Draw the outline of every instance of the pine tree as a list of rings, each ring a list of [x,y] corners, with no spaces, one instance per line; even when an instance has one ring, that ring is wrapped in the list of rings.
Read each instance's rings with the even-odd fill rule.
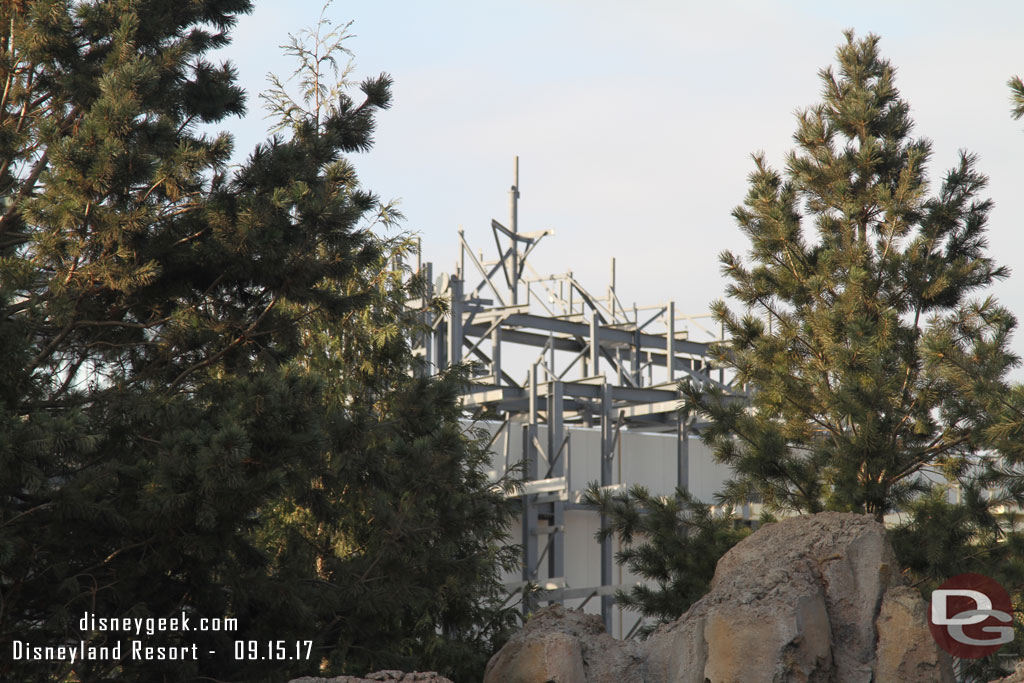
[[[736,473],[719,497],[726,503],[764,502],[763,521],[772,521],[774,512],[801,513],[833,509],[883,516],[898,510],[902,521],[889,534],[906,578],[926,593],[954,574],[971,571],[994,577],[1020,602],[1024,593],[1024,538],[1013,510],[1024,501],[1024,387],[1009,383],[1008,371],[1019,362],[1007,347],[1016,319],[993,300],[969,298],[1008,273],[985,255],[985,226],[991,203],[978,197],[986,184],[971,155],[963,153],[934,196],[928,196],[929,142],[911,137],[909,109],[894,86],[894,69],[879,56],[877,36],[856,40],[851,32],[837,52],[840,70],[822,69],[823,103],[798,113],[797,149],[788,156],[784,175],[770,168],[762,155],[756,155],[747,201],[732,214],[751,241],[749,264],[730,252],[721,255],[728,294],[747,310],[739,316],[718,300],[712,307],[729,340],[712,348],[718,365],[735,373],[731,392],[685,380],[683,413],[695,418],[702,437]],[[626,547],[617,560],[657,584],[617,596],[619,603],[655,620],[672,619],[701,595],[718,559],[738,538],[732,528],[682,492],[663,499],[637,489],[617,496],[591,491],[589,502],[599,505],[612,522],[602,535],[614,534]],[[1003,671],[1004,657],[958,663],[962,681],[986,681]],[[1020,652],[1019,640],[999,653]]]
[[[421,313],[410,305],[413,299],[441,311],[444,302],[429,300],[423,283],[402,265],[414,251],[413,236],[402,232],[378,240],[377,262],[339,283],[338,295],[366,297],[365,305],[342,316],[313,314],[305,326],[301,366],[328,380],[327,407],[338,414],[330,422],[345,429],[334,433],[314,494],[280,509],[306,523],[290,527],[281,547],[312,559],[320,578],[342,588],[328,612],[325,640],[332,644],[332,671],[358,672],[387,668],[440,670],[459,680],[480,679],[488,658],[510,634],[517,616],[500,582],[500,572],[518,566],[516,548],[506,545],[508,525],[517,509],[507,490],[515,483],[507,479],[494,486],[484,474],[490,459],[483,436],[465,428],[459,397],[468,376],[462,367],[427,378],[412,353],[409,342],[421,326]],[[344,46],[348,24],[334,27],[325,16],[326,5],[316,26],[290,38],[285,50],[299,65],[289,80],[271,76],[272,88],[263,96],[277,130],[295,140],[329,132],[332,122],[348,107],[352,56]],[[387,231],[402,218],[394,202],[375,201],[375,224]],[[288,86],[298,81],[298,93],[292,94]]]
[[[388,76],[364,80],[358,100],[340,92],[319,121],[304,120],[256,149],[239,169],[230,169],[231,137],[203,135],[199,128],[245,110],[231,67],[211,65],[203,55],[224,43],[238,13],[251,9],[247,0],[65,2],[31,0],[0,5],[0,75],[6,83],[0,109],[0,397],[0,642],[131,644],[128,634],[78,630],[84,611],[100,617],[233,617],[238,632],[165,632],[139,638],[146,646],[198,645],[199,661],[0,661],[3,680],[285,680],[288,673],[312,673],[324,659],[340,668],[368,666],[390,655],[403,661],[471,665],[464,651],[506,629],[509,613],[496,608],[496,564],[506,557],[495,546],[508,522],[508,503],[483,479],[481,445],[460,427],[456,374],[435,380],[413,379],[407,318],[387,318],[405,305],[412,285],[387,265],[400,244],[371,230],[389,208],[361,186],[346,155],[370,149],[376,112],[391,105]],[[234,642],[314,642],[312,662],[236,660]],[[346,353],[326,353],[328,339],[338,339]],[[439,627],[454,634],[452,646],[438,640]]]
[[[1023,542],[1013,510],[1024,501],[1021,449],[1020,387],[1009,384],[1008,373],[1020,361],[1007,347],[1017,320],[991,297],[978,298],[985,288],[1009,273],[986,254],[986,224],[991,202],[980,196],[986,184],[973,155],[963,152],[934,195],[929,193],[930,142],[913,136],[909,108],[894,85],[894,68],[879,55],[877,36],[856,40],[851,31],[837,53],[838,71],[821,70],[823,103],[798,113],[795,150],[788,155],[784,175],[770,168],[762,155],[756,155],[747,198],[733,215],[751,243],[749,264],[728,251],[721,256],[729,296],[747,310],[737,315],[721,300],[712,305],[730,340],[715,348],[717,363],[732,370],[746,398],[729,398],[716,388],[687,383],[685,410],[706,421],[701,436],[736,473],[721,495],[729,501],[760,501],[771,511],[810,512],[832,509],[882,516],[899,511],[901,521],[890,535],[906,577],[926,593],[957,572],[976,571],[992,576],[1019,599],[1024,592]],[[960,663],[964,680],[985,680],[1002,670],[1000,661],[992,659]]]
[[[647,620],[637,633],[642,637],[648,636],[661,624],[675,620],[708,592],[720,557],[749,533],[749,529],[733,516],[731,507],[717,510],[695,499],[683,489],[677,489],[673,496],[653,496],[646,487],[636,486],[619,493],[604,492],[595,482],[586,493],[584,502],[599,507],[609,522],[596,536],[599,541],[616,536],[621,548],[614,559],[644,580],[627,591],[616,591],[616,604],[639,613]]]
[[[790,511],[849,510],[881,517],[904,506],[940,478],[953,483],[978,471],[992,419],[991,408],[1017,360],[1007,346],[1016,319],[992,299],[970,298],[1008,273],[986,254],[985,228],[991,201],[979,197],[986,184],[971,154],[963,153],[934,196],[928,194],[929,141],[912,137],[909,108],[894,85],[894,68],[879,55],[876,35],[856,41],[851,32],[837,52],[839,68],[822,70],[823,103],[798,113],[795,150],[789,154],[784,175],[770,168],[762,155],[756,155],[747,199],[733,214],[751,244],[749,265],[728,251],[721,256],[729,296],[748,311],[737,315],[720,300],[712,305],[730,340],[715,349],[717,363],[735,371],[737,386],[748,388],[748,401],[730,400],[714,388],[688,384],[686,409],[708,420],[702,436],[736,473],[723,495],[733,501],[759,500],[770,508]]]

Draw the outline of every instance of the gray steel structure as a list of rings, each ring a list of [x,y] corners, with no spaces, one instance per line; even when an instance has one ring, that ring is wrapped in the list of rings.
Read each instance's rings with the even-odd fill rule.
[[[491,447],[504,439],[507,460],[510,430],[522,430],[524,485],[522,489],[522,585],[536,582],[541,563],[547,560],[547,575],[555,579],[565,576],[565,510],[589,509],[569,487],[571,456],[570,424],[601,429],[601,487],[614,487],[613,466],[621,429],[675,434],[678,486],[688,490],[689,460],[687,433],[693,428],[680,418],[678,382],[686,375],[706,384],[727,385],[721,371],[710,369],[707,344],[688,339],[688,329],[707,316],[677,316],[674,302],[643,308],[624,308],[615,291],[615,262],[612,258],[611,283],[603,297],[588,292],[570,273],[541,277],[527,263],[531,252],[554,231],[520,232],[518,222],[518,157],[511,191],[509,226],[490,221],[498,258],[488,261],[473,253],[463,231],[459,231],[460,256],[454,274],[438,277],[432,294],[445,296],[451,304],[448,315],[428,318],[430,332],[420,338],[418,351],[427,361],[427,367],[437,369],[467,361],[476,361],[472,384],[463,398],[467,407],[479,409],[500,425],[493,434]],[[602,618],[610,629],[614,585],[611,541],[604,541],[601,548],[601,586],[559,587],[532,593],[522,606],[528,611],[541,602],[600,597]],[[428,282],[433,282],[432,263],[419,264]]]

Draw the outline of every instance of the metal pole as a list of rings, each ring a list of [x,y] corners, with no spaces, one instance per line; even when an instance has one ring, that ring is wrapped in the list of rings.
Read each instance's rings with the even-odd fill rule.
[[[688,425],[682,416],[678,416],[677,421],[677,486],[684,491],[689,491],[689,446]]]
[[[451,298],[448,337],[448,364],[454,365],[462,362],[463,332],[463,322],[462,318],[463,306],[463,284],[461,279],[453,276],[449,279]]]
[[[496,386],[502,384],[501,377],[501,326],[499,325],[493,329],[491,335],[492,351],[491,368],[493,377],[493,381]]]
[[[518,199],[520,195],[519,190],[519,158],[515,155],[514,166],[514,182],[510,190],[510,229],[513,234],[518,234]],[[512,260],[511,267],[511,301],[512,305],[518,305],[519,257],[517,240],[513,239],[511,247],[511,256]]]
[[[610,277],[611,281],[609,291],[609,307],[612,317],[612,323],[615,323],[616,309],[615,301],[616,277],[616,260],[613,256],[611,260],[611,270]]]
[[[538,526],[538,512],[534,494],[528,495],[524,494],[522,498],[522,507],[523,581],[535,582],[537,578],[537,568],[539,560],[539,552],[537,532]],[[538,426],[538,389],[537,385],[538,373],[537,364],[532,364],[530,371],[529,402],[528,422],[523,428],[523,453],[525,465],[524,481],[535,481],[538,476],[538,455],[536,445]],[[523,614],[528,614],[536,608],[535,600],[523,600]]]
[[[436,334],[433,328],[434,316],[430,311],[429,305],[429,301],[425,303],[425,321],[427,328],[423,335],[424,353],[425,359],[428,364],[429,371],[438,373],[441,369],[437,349],[437,343],[435,339]],[[426,282],[426,296],[430,299],[434,297],[433,265],[431,261],[424,264],[424,278]]]
[[[550,391],[548,397],[549,444],[548,448],[549,460],[553,460],[551,477],[567,476],[566,465],[568,455],[562,448],[565,435],[563,416],[563,404],[564,390],[562,381],[553,381],[550,385]],[[552,515],[551,524],[557,529],[550,538],[549,553],[549,578],[554,579],[565,577],[565,560],[564,515],[565,503],[560,500],[552,502]],[[571,490],[567,481],[567,490]]]
[[[667,308],[667,341],[666,345],[667,367],[667,377],[669,382],[675,381],[674,354],[675,326],[675,305],[674,301],[669,301]]]
[[[614,429],[612,413],[611,387],[606,382],[602,384],[601,399],[601,432],[602,436],[601,459],[601,484],[603,488],[612,485],[612,459],[614,452]],[[601,585],[604,587],[612,585],[612,543],[610,537],[603,540],[601,546]],[[613,596],[604,594],[601,598],[601,614],[607,632],[611,634]],[[600,522],[602,530],[608,527],[608,519],[602,513]]]

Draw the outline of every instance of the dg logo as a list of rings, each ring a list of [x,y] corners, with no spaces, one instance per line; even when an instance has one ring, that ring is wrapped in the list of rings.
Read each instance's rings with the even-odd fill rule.
[[[1009,594],[995,581],[987,576],[971,573],[965,573],[950,578],[932,593],[929,617],[929,626],[932,634],[939,646],[952,656],[970,659],[985,657],[994,653],[1014,638],[1012,603]]]

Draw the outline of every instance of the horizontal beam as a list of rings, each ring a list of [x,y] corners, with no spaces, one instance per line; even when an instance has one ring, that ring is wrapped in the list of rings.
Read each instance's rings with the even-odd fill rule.
[[[536,595],[538,600],[544,602],[548,602],[587,598],[593,596],[604,596],[613,595],[619,590],[627,590],[633,586],[626,584],[617,584],[619,585],[600,586],[573,588],[561,588],[550,590],[544,590],[538,591]]]
[[[546,479],[528,481],[524,482],[519,492],[514,494],[513,497],[561,491],[564,491],[567,487],[567,481],[566,477],[558,477]]]
[[[546,331],[584,339],[589,338],[590,326],[586,323],[525,313],[514,313],[503,317],[502,328],[526,328]],[[664,351],[668,343],[665,334],[639,333],[616,326],[600,325],[598,333],[601,341],[614,345],[632,346],[638,342],[641,348],[653,348]],[[672,346],[675,353],[703,356],[707,355],[708,344],[686,340],[675,339]],[[478,321],[486,321],[502,314],[485,314],[477,316]],[[466,325],[466,331],[468,334],[472,326]]]

